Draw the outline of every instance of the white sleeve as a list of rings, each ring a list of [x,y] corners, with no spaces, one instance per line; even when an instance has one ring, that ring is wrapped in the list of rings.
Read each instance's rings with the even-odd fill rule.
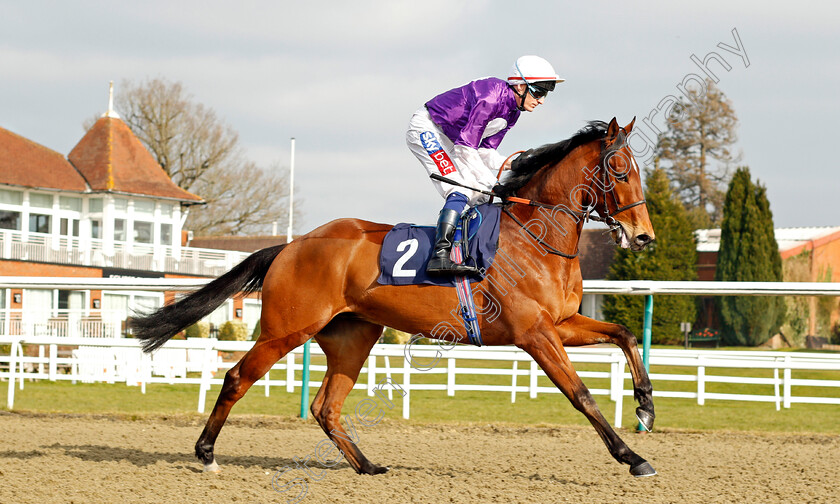
[[[489,151],[496,152],[495,150],[487,149],[483,149],[477,150],[473,148],[462,145],[454,145],[454,153],[461,168],[469,173],[471,177],[475,179],[478,184],[482,186],[481,189],[490,190],[496,183],[497,166],[494,172],[485,161],[485,156],[481,155],[479,151]]]
[[[498,174],[500,169],[506,158],[504,155],[500,154],[497,150],[488,148],[479,148],[478,152],[484,163],[491,171],[494,177]]]

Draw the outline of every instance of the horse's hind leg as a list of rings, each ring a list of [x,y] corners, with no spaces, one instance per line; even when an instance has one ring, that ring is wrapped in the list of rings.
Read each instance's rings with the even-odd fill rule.
[[[611,454],[617,461],[630,465],[630,472],[635,476],[649,476],[657,474],[650,464],[630,449],[615,432],[604,417],[590,393],[574,369],[551,321],[545,320],[531,331],[517,340],[517,345],[529,353],[552,381],[564,394],[576,408],[584,414],[599,434]]]
[[[299,346],[311,337],[311,332],[298,332],[279,338],[273,338],[264,328],[261,335],[255,344],[239,362],[226,373],[223,386],[212,412],[202,433],[195,445],[195,452],[197,457],[204,465],[204,471],[218,472],[219,468],[214,459],[214,444],[234,404],[245,394],[252,384],[267,373],[271,366],[293,349]]]
[[[652,429],[655,416],[652,395],[652,386],[647,372],[642,362],[638,349],[636,337],[624,326],[595,320],[581,315],[577,314],[556,327],[564,346],[578,346],[602,343],[612,343],[622,349],[628,364],[634,384],[634,396],[640,406],[636,409],[637,418],[648,431]]]
[[[320,389],[311,406],[313,416],[330,439],[339,449],[356,472],[360,474],[378,474],[387,472],[387,468],[373,464],[364,456],[356,444],[358,440],[356,429],[357,425],[351,423],[350,417],[346,420],[352,436],[347,433],[340,423],[340,416],[343,404],[354,385],[365,360],[382,332],[382,326],[357,319],[339,316],[335,319],[317,335],[316,339],[327,357],[327,371]]]

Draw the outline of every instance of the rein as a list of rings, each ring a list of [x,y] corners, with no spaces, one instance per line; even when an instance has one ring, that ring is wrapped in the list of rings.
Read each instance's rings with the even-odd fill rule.
[[[559,209],[564,212],[585,222],[589,221],[602,222],[609,227],[609,232],[620,228],[620,223],[613,217],[623,212],[640,205],[646,204],[646,198],[620,207],[619,202],[614,190],[615,185],[607,186],[608,168],[603,168],[599,184],[603,197],[603,214],[599,209],[597,216],[592,214],[593,206],[584,212],[577,212],[564,207]],[[482,194],[500,198],[503,204],[502,211],[507,215],[531,237],[544,248],[547,253],[570,259],[576,258],[579,254],[579,249],[572,254],[564,253],[546,242],[525,226],[508,208],[513,204],[520,204],[548,209],[557,209],[558,205],[549,204],[514,196],[501,196],[493,192],[471,187],[433,173],[430,178],[452,185],[463,187]],[[514,156],[525,151],[518,151],[509,156],[502,165],[497,176],[498,180],[506,163]],[[613,213],[609,211],[607,192],[611,195],[616,209]],[[598,167],[607,166],[606,156],[602,156]]]
[[[607,203],[607,173],[608,169],[604,168],[602,172],[600,184],[603,196],[603,202],[604,216],[599,209],[597,216],[591,214],[591,209],[584,212],[576,212],[567,208],[561,208],[562,211],[579,219],[583,218],[585,222],[590,221],[602,222],[609,227],[609,232],[620,228],[620,223],[613,217],[631,208],[647,203],[645,198],[621,207],[614,190],[615,185],[610,186],[609,192],[616,207],[615,211],[611,213]],[[579,249],[572,254],[565,253],[552,246],[536,235],[521,222],[509,209],[510,204],[521,204],[554,210],[557,206],[514,196],[502,197],[491,192],[481,191],[492,196],[500,197],[505,205],[502,209],[513,221],[523,229],[549,253],[570,259],[575,258],[579,255]],[[514,156],[525,151],[519,151],[506,158],[505,163]],[[606,166],[605,155],[598,166]],[[499,171],[498,180],[502,172],[503,164]]]

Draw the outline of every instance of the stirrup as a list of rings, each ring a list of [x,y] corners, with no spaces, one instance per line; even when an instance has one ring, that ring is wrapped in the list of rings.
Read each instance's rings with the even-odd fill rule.
[[[450,259],[448,257],[448,250],[447,252],[447,257],[433,256],[429,261],[426,269],[426,273],[433,276],[437,275],[441,276],[448,275],[454,275],[459,276],[477,274],[478,272],[477,268],[468,265],[455,263]]]

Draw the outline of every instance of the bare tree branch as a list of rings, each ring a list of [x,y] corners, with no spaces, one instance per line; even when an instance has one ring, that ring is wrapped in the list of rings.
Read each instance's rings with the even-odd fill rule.
[[[186,226],[199,235],[219,235],[267,233],[275,221],[285,222],[288,218],[288,180],[277,165],[265,170],[247,159],[239,145],[238,134],[221,120],[212,109],[194,101],[180,83],[157,78],[138,83],[124,80],[114,106],[123,120],[177,185],[202,197],[208,204],[192,208]],[[93,125],[94,119],[85,122],[86,129]]]

